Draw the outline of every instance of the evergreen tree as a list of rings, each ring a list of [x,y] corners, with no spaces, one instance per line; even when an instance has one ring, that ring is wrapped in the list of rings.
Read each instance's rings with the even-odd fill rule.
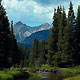
[[[9,34],[10,34],[9,21],[7,15],[6,17],[6,12],[4,8],[1,3],[0,1],[0,67],[9,67],[9,62],[8,64],[9,60],[9,56],[10,52],[9,53],[10,47],[10,43],[9,45],[10,38]],[[4,59],[5,59],[5,60],[4,61]],[[7,65],[6,66],[6,64],[7,64]]]
[[[24,67],[27,67],[27,59],[25,55],[24,58]]]
[[[69,6],[68,16],[67,25],[64,30],[64,53],[65,53],[67,58],[65,58],[66,60],[66,64],[72,66],[71,62],[72,63],[73,62],[72,57],[74,52],[73,43],[74,39],[73,36],[73,32],[75,25],[75,18],[74,14],[73,7],[72,3],[70,1],[70,8]]]
[[[72,55],[73,51],[71,43],[72,36],[71,35],[71,29],[72,29],[68,21],[67,20],[67,24],[64,30],[64,49],[63,49],[65,54],[64,57],[65,55],[65,60],[64,60],[66,64],[66,65],[70,66],[72,62]]]
[[[40,58],[39,60],[40,52],[40,44],[38,40],[39,39],[34,38],[33,44],[30,52],[30,59],[29,63],[30,61],[30,66],[39,66]]]
[[[64,30],[66,26],[66,23],[67,21],[66,21],[66,13],[65,13],[64,6],[62,10],[62,7],[60,6],[61,9],[60,9],[60,13],[58,14],[60,16],[60,19],[59,19],[59,33],[58,33],[58,43],[57,46],[58,46],[58,50],[57,53],[55,54],[54,58],[56,58],[57,59],[56,61],[57,61],[56,63],[56,66],[60,66],[61,67],[61,66],[65,66],[65,52],[64,52],[64,44],[65,42],[64,42]],[[56,58],[56,56],[58,57]],[[59,58],[59,59],[58,59]],[[58,60],[58,61],[57,60]],[[57,63],[58,62],[58,63]]]
[[[70,2],[70,5],[68,13],[68,20],[70,24],[71,27],[73,28],[74,27],[75,19],[73,7],[72,2]]]
[[[47,63],[50,65],[52,65],[53,61],[53,55],[56,53],[57,49],[58,35],[58,21],[56,9],[54,10],[53,23],[52,22],[53,26],[52,26],[50,35],[48,37],[48,50],[47,59]],[[58,11],[58,10],[57,9],[57,11]]]
[[[41,47],[40,60],[40,64],[45,64],[46,62],[46,42],[47,41],[43,40],[41,42]]]
[[[61,6],[59,7],[58,5],[57,14],[58,24],[57,28],[58,26],[58,31],[57,36],[58,34],[57,41],[57,45],[56,43],[57,49],[57,50],[54,56],[53,57],[54,62],[54,66],[58,66],[58,61],[60,64],[61,59],[59,58],[62,57],[58,54],[61,54],[62,50],[61,49],[62,44],[61,46],[62,42],[62,27],[63,29],[62,20],[62,14],[61,10],[62,12],[62,7]]]
[[[11,47],[10,48],[11,52],[10,54],[11,60],[11,64],[13,65],[21,63],[20,62],[20,55],[18,51],[18,47],[17,42],[14,35],[13,28],[13,21],[11,21],[11,38],[10,43]]]
[[[75,49],[73,57],[74,62],[77,66],[78,65],[80,64],[79,60],[80,62],[80,6],[78,6],[77,16],[76,21],[76,25],[74,35],[74,49]]]
[[[26,45],[24,48],[24,62],[27,62],[23,64],[26,64],[26,66],[29,66],[29,60],[30,52],[28,47]]]

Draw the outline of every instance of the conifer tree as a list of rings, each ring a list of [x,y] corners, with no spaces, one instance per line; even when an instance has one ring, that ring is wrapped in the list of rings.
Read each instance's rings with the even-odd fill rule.
[[[38,40],[39,39],[34,38],[33,44],[30,52],[30,62],[29,60],[31,68],[33,66],[38,66],[39,64],[39,62],[40,58],[39,60],[40,54],[40,44]]]
[[[9,53],[10,47],[10,43],[9,45],[10,38],[9,34],[10,35],[9,21],[7,15],[6,17],[6,12],[4,8],[1,3],[0,1],[0,67],[8,67],[9,65],[8,61],[9,63],[9,57],[10,51]],[[4,59],[5,59],[5,60],[4,61]],[[7,64],[7,65],[6,66],[6,64]]]
[[[23,64],[27,65],[25,66],[29,66],[29,58],[30,54],[28,46],[25,46],[24,49],[24,62],[27,62]]]
[[[67,24],[64,30],[64,52],[66,56],[65,60],[66,58],[66,64],[70,66],[72,66],[71,63],[73,62],[72,58],[73,52],[74,54],[73,42],[74,38],[73,40],[73,31],[75,24],[74,26],[75,20],[75,18],[73,8],[72,2],[70,2],[70,5],[68,13],[68,17]]]
[[[20,62],[20,55],[18,51],[18,47],[17,42],[14,35],[13,28],[13,21],[11,21],[11,38],[10,43],[11,47],[10,48],[11,52],[10,56],[11,54],[11,61],[12,65],[19,64]]]
[[[59,29],[58,38],[58,42],[57,47],[58,45],[58,50],[56,54],[58,54],[54,56],[58,56],[57,59],[60,61],[56,61],[59,63],[57,64],[56,62],[57,65],[61,67],[61,66],[65,66],[65,58],[64,45],[65,41],[64,43],[64,30],[66,26],[66,21],[67,23],[66,18],[66,14],[64,8],[63,6],[63,10],[61,7],[60,11],[61,9],[59,16],[60,14],[59,25]],[[60,59],[58,59],[58,58],[59,58]]]
[[[27,59],[25,55],[24,58],[24,67],[27,67]]]
[[[61,6],[59,7],[58,5],[57,14],[58,24],[57,28],[58,26],[58,34],[57,32],[58,37],[56,47],[57,45],[57,50],[54,56],[53,57],[54,62],[54,66],[58,66],[59,62],[60,64],[61,59],[61,55],[62,49],[61,50],[62,37],[62,27],[63,29],[62,20],[62,14],[61,10],[62,12],[62,7]]]
[[[72,37],[70,33],[71,33],[71,29],[72,29],[68,21],[67,20],[67,24],[64,30],[64,50],[65,56],[64,54],[65,58],[65,62],[67,66],[71,66],[72,60],[72,56],[73,52],[71,42]]]
[[[75,19],[73,7],[72,2],[70,2],[70,5],[68,13],[68,20],[70,24],[71,27],[73,28],[74,27]]]
[[[40,64],[45,64],[46,62],[46,42],[47,41],[43,40],[41,42],[41,47],[40,60]]]
[[[55,8],[54,10],[53,23],[52,22],[53,25],[51,29],[51,32],[49,36],[48,37],[48,50],[47,59],[47,63],[50,65],[52,65],[53,61],[53,57],[57,50],[57,46],[58,36],[58,22],[57,13],[58,9],[57,12]],[[58,8],[59,8],[59,7],[58,6]]]
[[[74,35],[74,53],[73,58],[75,65],[79,65],[80,64],[79,60],[80,62],[80,6],[78,6],[77,15],[76,21],[76,25]]]

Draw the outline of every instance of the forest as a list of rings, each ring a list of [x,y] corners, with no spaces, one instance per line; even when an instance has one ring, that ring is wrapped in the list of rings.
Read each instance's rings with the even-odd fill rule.
[[[59,67],[64,68],[69,67],[76,66],[80,65],[80,6],[78,6],[77,13],[76,15],[74,12],[73,5],[71,1],[70,3],[68,13],[68,15],[67,16],[65,10],[64,6],[58,6],[57,9],[54,9],[53,17],[52,28],[50,29],[50,33],[48,37],[48,42],[47,42],[44,40],[43,39],[40,43],[39,40],[36,38],[35,37],[31,48],[28,48],[27,45],[25,47],[19,46],[18,47],[17,41],[14,34],[13,27],[13,21],[11,21],[11,25],[8,19],[8,16],[6,15],[6,11],[0,1],[0,68],[10,68],[11,66],[18,67],[43,67],[41,66],[45,65],[53,67]]]
[[[73,8],[72,2],[70,2],[68,14],[67,16],[63,5],[63,8],[61,5],[56,8],[58,9],[54,9],[53,20],[52,25],[53,25],[51,29],[49,30],[51,31],[48,37],[48,42],[47,42],[43,40],[40,43],[38,39],[34,38],[33,44],[32,47],[29,52],[27,57],[26,57],[28,64],[27,62],[27,66],[31,66],[29,67],[33,66],[33,67],[35,66],[40,67],[45,64],[46,65],[50,66],[61,67],[65,68],[66,67],[79,66],[80,64],[79,60],[80,62],[80,6],[78,6],[77,13],[77,17],[75,14]]]

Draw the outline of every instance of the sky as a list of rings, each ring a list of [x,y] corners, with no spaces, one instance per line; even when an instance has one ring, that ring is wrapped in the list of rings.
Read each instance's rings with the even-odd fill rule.
[[[18,22],[19,21],[23,22],[23,23],[28,25],[31,26],[35,26],[46,23],[52,24],[52,20],[54,11],[54,8],[57,8],[57,6],[61,5],[65,7],[66,14],[67,14],[69,6],[70,1],[72,1],[74,7],[74,11],[76,14],[78,5],[80,5],[80,0],[2,0],[2,3],[6,10],[8,18],[9,18],[9,21],[13,20],[14,22],[14,24]]]

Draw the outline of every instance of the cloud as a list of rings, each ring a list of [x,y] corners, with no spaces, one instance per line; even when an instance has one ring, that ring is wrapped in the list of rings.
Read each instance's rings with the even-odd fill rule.
[[[50,23],[51,19],[52,11],[53,13],[53,8],[51,7],[45,7],[48,9],[44,9],[46,8],[40,5],[35,1],[31,0],[21,0],[23,1],[15,0],[3,0],[3,2],[2,2],[4,6],[6,9],[7,13],[9,17],[10,22],[12,20],[13,20],[15,24],[17,21],[22,21],[22,22],[27,24],[34,25],[45,23],[47,22]],[[46,20],[43,19],[47,18],[46,19]]]
[[[52,20],[54,9],[55,8],[59,5],[61,4],[61,5],[65,7],[66,12],[67,14],[68,10],[69,6],[68,7],[70,0],[4,0],[3,1],[2,3],[6,9],[6,11],[10,21],[13,20],[15,24],[17,21],[22,21],[22,22],[32,26],[44,23],[48,22],[46,23],[52,23]],[[80,0],[74,1],[76,0],[71,0],[73,2],[75,13],[77,11],[77,7],[80,2]]]
[[[41,5],[44,6],[51,6],[55,5],[55,6],[63,3],[64,2],[69,2],[71,0],[33,0],[35,1]]]

